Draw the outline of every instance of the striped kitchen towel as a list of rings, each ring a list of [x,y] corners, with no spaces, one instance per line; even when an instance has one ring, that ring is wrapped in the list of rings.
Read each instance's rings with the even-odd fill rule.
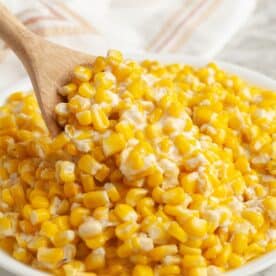
[[[49,0],[0,0],[7,5],[28,28],[52,41],[80,50],[90,52],[94,54],[104,54],[108,48],[115,48],[127,52],[181,53],[201,56],[205,58],[213,58],[231,38],[247,19],[254,9],[256,0],[135,0],[69,0],[65,1]],[[0,72],[5,74],[5,79],[1,78],[0,83],[0,89],[26,75],[17,58],[7,49],[3,42],[0,46]]]

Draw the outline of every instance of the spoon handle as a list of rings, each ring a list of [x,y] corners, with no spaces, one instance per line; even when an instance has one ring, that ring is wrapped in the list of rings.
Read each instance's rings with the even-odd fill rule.
[[[0,4],[0,36],[15,53],[21,60],[25,66],[27,62],[30,50],[29,47],[33,42],[35,35],[26,28],[4,5]]]

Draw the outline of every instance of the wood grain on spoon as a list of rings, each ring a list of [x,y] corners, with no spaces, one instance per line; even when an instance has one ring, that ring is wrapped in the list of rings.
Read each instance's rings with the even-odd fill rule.
[[[50,132],[54,137],[60,130],[55,119],[54,109],[56,104],[61,100],[57,93],[57,89],[62,86],[70,79],[71,73],[74,67],[79,64],[88,64],[95,60],[93,56],[66,48],[47,41],[34,34],[27,29],[0,3],[0,36],[15,53],[22,62],[30,77],[43,117]]]

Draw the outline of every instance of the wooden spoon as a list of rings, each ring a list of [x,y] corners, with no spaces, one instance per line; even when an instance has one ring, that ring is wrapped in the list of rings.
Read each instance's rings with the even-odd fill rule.
[[[20,23],[18,19],[14,16],[0,3],[0,36],[14,52],[22,62],[31,80],[42,114],[50,133],[54,136],[60,131],[55,119],[54,110],[56,104],[62,100],[57,93],[57,89],[65,84],[70,78],[71,73],[74,67],[79,64],[87,64],[93,62],[95,57],[93,56],[66,48],[47,41],[43,39],[31,32]]]

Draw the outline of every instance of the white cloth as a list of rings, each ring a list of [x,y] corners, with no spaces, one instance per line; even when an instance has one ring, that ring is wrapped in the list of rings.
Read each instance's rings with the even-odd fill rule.
[[[80,50],[97,54],[105,54],[108,48],[115,48],[127,52],[142,52],[181,53],[200,56],[212,59],[231,38],[236,31],[240,28],[254,9],[256,0],[141,0],[69,0],[65,1],[49,0],[1,0],[28,28],[52,41]],[[5,77],[0,79],[0,90],[9,86],[26,75],[25,71],[17,58],[9,51],[3,49],[3,42],[0,46],[0,74]]]

